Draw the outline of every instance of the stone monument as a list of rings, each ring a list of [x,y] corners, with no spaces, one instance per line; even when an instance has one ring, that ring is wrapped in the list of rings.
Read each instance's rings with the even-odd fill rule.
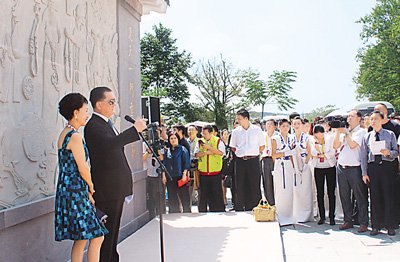
[[[57,138],[66,121],[59,115],[57,105],[61,97],[70,92],[79,92],[88,97],[91,89],[99,85],[109,86],[115,93],[119,101],[119,109],[114,120],[117,127],[124,129],[130,124],[120,121],[121,116],[127,114],[140,117],[141,84],[140,79],[140,44],[139,33],[141,16],[151,11],[164,12],[168,3],[164,0],[3,0],[0,10],[0,247],[0,261],[67,261],[71,243],[67,242],[54,242],[53,220],[55,187],[58,173],[57,152]],[[125,208],[121,225],[121,238],[126,237],[148,221],[145,200],[145,179],[146,175],[141,162],[141,143],[136,143],[125,148],[133,171],[135,201]]]

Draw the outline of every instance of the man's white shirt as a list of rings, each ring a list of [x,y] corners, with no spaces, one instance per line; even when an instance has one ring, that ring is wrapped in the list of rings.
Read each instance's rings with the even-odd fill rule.
[[[235,153],[237,157],[252,156],[256,156],[260,154],[259,148],[266,145],[266,141],[265,136],[263,132],[260,127],[255,125],[251,124],[247,130],[240,126],[234,129],[231,136],[230,146],[236,149]]]

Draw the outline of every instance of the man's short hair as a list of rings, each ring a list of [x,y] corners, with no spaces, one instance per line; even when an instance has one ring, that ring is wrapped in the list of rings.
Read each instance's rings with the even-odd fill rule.
[[[303,121],[305,123],[309,123],[310,121],[308,119],[304,118]]]
[[[181,131],[182,131],[182,133],[185,137],[185,129],[186,129],[184,125],[180,124],[173,126],[173,128],[176,128],[178,132]]]
[[[350,110],[350,112],[353,111],[355,111],[357,116],[357,117],[362,118],[362,115],[360,111],[356,109],[351,109],[353,110]]]
[[[371,113],[373,114],[377,114],[383,119],[384,119],[384,115],[381,111],[375,110]]]
[[[235,115],[239,115],[245,118],[250,119],[250,117],[249,112],[245,109],[241,109],[235,113],[237,114]]]
[[[90,94],[90,98],[89,99],[92,106],[94,109],[96,106],[96,104],[97,102],[102,100],[106,98],[105,97],[104,93],[108,92],[112,92],[113,91],[109,88],[104,86],[99,86],[101,87],[95,87],[95,88],[91,90]]]
[[[210,125],[206,125],[202,127],[202,130],[206,130],[210,133],[212,133],[214,129],[212,128],[214,127]]]
[[[192,127],[197,131],[198,131],[197,127],[194,125],[192,124],[188,126],[189,127],[187,128]]]
[[[387,106],[383,103],[377,103],[376,106],[379,105],[383,106],[386,110],[388,110]]]

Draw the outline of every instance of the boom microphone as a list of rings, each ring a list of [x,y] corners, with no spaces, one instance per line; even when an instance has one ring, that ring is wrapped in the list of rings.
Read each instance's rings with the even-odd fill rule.
[[[125,115],[124,119],[129,122],[133,124],[135,123],[135,119],[134,119],[130,116],[129,115]]]

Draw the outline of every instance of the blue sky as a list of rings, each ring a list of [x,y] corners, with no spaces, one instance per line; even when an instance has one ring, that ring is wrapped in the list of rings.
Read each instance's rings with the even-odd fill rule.
[[[244,69],[250,67],[259,71],[264,80],[275,70],[289,70],[298,72],[297,82],[293,86],[292,96],[299,100],[294,109],[301,113],[305,113],[328,104],[333,104],[339,107],[357,102],[355,92],[356,86],[352,79],[355,75],[358,67],[355,57],[358,49],[363,46],[359,36],[362,26],[356,23],[357,20],[371,11],[376,2],[375,0],[255,0],[248,1],[207,0],[172,0],[166,14],[153,13],[142,17],[141,34],[152,31],[151,27],[155,24],[162,23],[173,30],[173,37],[177,38],[177,44],[180,49],[184,49],[190,52],[196,62],[203,59],[210,59],[222,55],[237,67]],[[265,111],[277,111],[276,105],[268,105]]]

